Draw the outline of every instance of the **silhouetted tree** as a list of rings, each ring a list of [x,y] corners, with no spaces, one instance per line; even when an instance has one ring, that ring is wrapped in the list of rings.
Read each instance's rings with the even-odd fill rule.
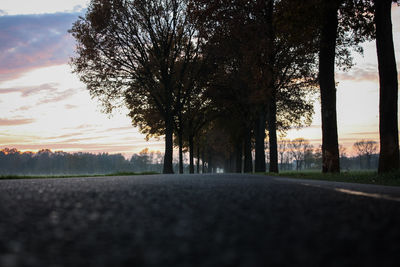
[[[251,1],[235,0],[237,1],[193,1],[194,13],[199,18],[201,31],[207,42],[204,52],[214,54],[220,79],[225,86],[212,86],[210,90],[222,91],[216,99],[224,98],[230,99],[220,106],[225,108],[233,103],[240,114],[234,116],[237,120],[243,116],[241,139],[244,145],[245,172],[251,171],[252,136],[255,141],[255,171],[260,172],[265,172],[265,129],[268,124],[270,155],[270,171],[278,172],[277,159],[278,161],[276,132],[283,125],[302,121],[292,122],[300,116],[292,116],[296,113],[307,116],[312,113],[313,106],[307,101],[304,93],[298,93],[305,88],[311,86],[311,80],[315,81],[313,68],[315,49],[307,43],[301,42],[306,38],[312,40],[304,31],[296,31],[287,27],[281,27],[284,23],[283,14],[290,18],[290,13],[285,13],[286,7],[281,5],[281,1]],[[278,112],[290,113],[291,110],[296,110],[288,117]],[[279,2],[279,7],[274,6]]]
[[[182,100],[185,96],[181,82],[186,73],[185,64],[190,62],[196,57],[197,41],[194,36],[195,32],[186,15],[186,0],[153,1],[141,0],[130,1],[116,0],[92,0],[85,16],[80,18],[73,26],[70,31],[77,41],[77,56],[71,60],[76,72],[87,86],[92,96],[100,99],[108,112],[113,109],[116,101],[124,98],[128,92],[130,98],[140,98],[143,108],[148,108],[158,113],[164,123],[163,132],[165,136],[165,142],[164,173],[173,173],[172,164],[174,118],[180,111]]]
[[[336,100],[335,67],[335,59],[340,61],[341,65],[347,67],[351,66],[351,57],[348,47],[352,46],[361,51],[361,49],[358,44],[369,38],[372,33],[372,27],[371,5],[370,1],[360,0],[344,0],[322,1],[317,0],[317,4],[319,8],[321,17],[319,56],[319,80],[321,97],[322,141],[322,157],[323,159],[322,172],[340,172],[337,126]]]
[[[360,140],[362,141],[358,141],[353,144],[353,147],[356,151],[360,159],[360,168],[362,168],[361,161],[362,157],[365,157],[367,161],[367,169],[371,169],[371,158],[372,154],[375,154],[378,148],[377,142],[370,140]]]
[[[399,2],[390,0],[374,0],[376,33],[376,41],[379,72],[380,94],[379,107],[380,151],[378,172],[381,173],[399,169],[399,149],[398,126],[398,79],[393,40],[391,17],[391,8],[392,2]]]
[[[289,148],[290,144],[290,140],[285,139],[281,139],[278,143],[278,152],[280,160],[280,170],[283,170],[288,169],[288,165],[290,161],[290,153]]]
[[[302,166],[306,167],[305,164],[307,154],[312,153],[312,147],[309,143],[309,141],[303,138],[297,138],[293,140],[292,140],[289,145],[291,153],[293,158],[296,162],[296,170],[300,170]]]

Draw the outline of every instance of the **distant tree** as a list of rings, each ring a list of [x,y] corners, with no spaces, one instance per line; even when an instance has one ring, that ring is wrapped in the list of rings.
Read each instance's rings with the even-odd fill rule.
[[[305,169],[311,169],[313,163],[315,159],[314,154],[314,148],[312,144],[306,143],[305,143],[303,147],[303,151],[304,155],[303,161],[304,165],[303,163]]]
[[[303,138],[296,138],[290,142],[290,151],[294,160],[295,160],[296,164],[296,171],[300,170],[305,159],[305,156],[312,148],[309,143],[309,141]]]
[[[382,173],[394,170],[399,169],[399,148],[398,125],[398,77],[393,40],[391,17],[391,10],[392,2],[399,2],[390,0],[374,0],[375,19],[376,31],[376,39],[380,84],[379,116],[380,142],[380,151],[378,172]]]
[[[77,174],[106,174],[132,170],[131,166],[127,160],[120,154],[108,155],[110,154],[95,154],[78,152],[72,154],[61,151],[52,152],[51,150],[47,149],[40,150],[36,153],[30,152],[21,153],[19,150],[6,148],[0,151],[0,174],[5,175],[54,175]]]
[[[321,170],[322,168],[322,146],[320,145],[316,147],[315,147],[313,152],[314,162],[315,168]]]
[[[286,169],[286,164],[287,164],[289,160],[288,159],[289,149],[290,141],[286,139],[281,139],[278,143],[278,151],[280,162],[280,169]]]
[[[355,142],[353,145],[353,147],[356,151],[360,159],[360,168],[362,168],[361,161],[362,157],[365,157],[367,161],[367,169],[370,169],[371,167],[371,156],[377,152],[378,146],[377,142],[372,140],[362,140]]]

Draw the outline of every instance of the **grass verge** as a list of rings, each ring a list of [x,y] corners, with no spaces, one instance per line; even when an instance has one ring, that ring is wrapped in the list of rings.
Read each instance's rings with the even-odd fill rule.
[[[383,174],[379,174],[374,171],[352,171],[344,172],[336,174],[324,174],[320,172],[315,171],[295,172],[285,172],[285,171],[278,174],[268,173],[266,174],[268,175],[284,177],[319,180],[356,183],[369,184],[383,185],[394,186],[400,186],[400,171],[392,172]]]
[[[31,175],[33,176],[26,175],[28,176],[22,175],[2,175],[0,176],[0,180],[5,179],[44,179],[65,178],[71,178],[90,177],[94,177],[115,176],[128,176],[143,175],[147,175],[160,174],[156,172],[142,172],[138,173],[132,172],[116,172],[118,173],[106,174],[95,174],[91,175],[87,174],[83,175]]]

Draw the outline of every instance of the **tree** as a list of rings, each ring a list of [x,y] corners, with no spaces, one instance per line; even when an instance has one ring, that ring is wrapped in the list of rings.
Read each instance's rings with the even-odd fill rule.
[[[304,162],[306,153],[312,148],[309,143],[309,141],[303,138],[297,138],[293,140],[290,143],[289,148],[290,146],[290,151],[294,160],[296,161],[296,169],[297,171],[301,169],[301,167]]]
[[[282,170],[287,169],[287,165],[289,164],[290,158],[290,150],[289,152],[290,145],[290,141],[286,139],[281,139],[278,143],[278,152],[280,160],[280,169]]]
[[[338,22],[338,11],[341,1],[336,0],[334,1],[329,1],[323,9],[323,15],[325,18],[321,28],[321,36],[319,58],[319,79],[321,99],[322,127],[322,142],[323,172],[340,172],[337,126],[336,103],[336,88],[334,76],[335,56]]]
[[[285,19],[291,17],[288,11],[292,7],[286,8],[290,1],[248,1],[240,0],[206,1],[193,1],[193,12],[200,22],[200,30],[205,37],[207,44],[204,50],[207,54],[214,54],[220,79],[225,86],[212,86],[211,90],[220,90],[219,96],[213,99],[229,99],[230,103],[219,105],[225,108],[234,102],[239,115],[234,115],[235,119],[243,117],[242,128],[242,135],[238,137],[244,144],[244,172],[250,172],[252,164],[251,152],[253,136],[255,141],[255,172],[265,172],[265,130],[268,125],[270,164],[270,171],[278,172],[278,160],[276,130],[282,130],[281,125],[300,122],[291,119],[297,119],[303,115],[308,116],[313,107],[307,101],[306,94],[298,92],[310,85],[311,77],[315,80],[312,64],[315,60],[313,47],[299,40],[314,40],[306,32],[295,30],[289,27],[285,27]],[[229,80],[233,85],[226,86]],[[284,116],[294,110],[290,116]],[[282,110],[285,114],[278,114]],[[296,112],[298,116],[291,116]]]
[[[360,140],[362,141],[358,141],[353,144],[353,148],[355,149],[360,159],[360,168],[362,168],[361,163],[361,159],[363,155],[366,158],[367,162],[367,169],[370,169],[371,167],[371,155],[375,153],[376,153],[378,146],[377,147],[377,142],[372,140]]]
[[[320,20],[321,24],[320,30],[319,61],[319,80],[321,97],[322,141],[323,172],[340,172],[339,150],[338,143],[336,105],[336,87],[334,75],[335,73],[335,60],[338,60],[339,66],[343,66],[345,69],[351,66],[351,57],[349,47],[354,47],[357,51],[362,52],[362,48],[358,44],[370,38],[372,34],[372,26],[371,5],[370,1],[362,0],[342,0],[324,1],[316,0],[321,14]]]
[[[180,111],[185,94],[182,85],[182,81],[186,71],[185,64],[191,62],[196,56],[195,32],[186,15],[186,0],[149,1],[145,0],[92,0],[84,17],[80,17],[70,31],[77,42],[77,56],[71,60],[75,72],[79,74],[81,80],[86,84],[91,95],[98,98],[105,107],[105,111],[109,112],[124,100],[139,99],[141,104],[141,108],[147,115],[149,110],[156,112],[164,125],[160,128],[160,120],[155,120],[157,129],[165,135],[165,151],[163,173],[172,173],[173,142],[174,118]],[[155,127],[144,119],[144,129]],[[133,116],[134,124],[137,117]]]
[[[375,8],[376,42],[378,60],[379,74],[380,92],[379,109],[380,151],[378,172],[382,173],[394,170],[399,169],[399,149],[398,126],[398,82],[395,55],[393,41],[391,17],[391,8],[392,0],[374,0]]]

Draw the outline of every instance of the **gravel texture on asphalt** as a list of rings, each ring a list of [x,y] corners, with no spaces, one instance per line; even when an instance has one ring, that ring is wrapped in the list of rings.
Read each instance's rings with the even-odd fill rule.
[[[0,267],[30,266],[91,266],[95,267],[110,266],[336,266],[400,266],[400,201],[344,193],[325,186],[309,186],[305,183],[265,176],[224,174],[220,175],[167,175],[56,179],[10,180],[0,181]]]

